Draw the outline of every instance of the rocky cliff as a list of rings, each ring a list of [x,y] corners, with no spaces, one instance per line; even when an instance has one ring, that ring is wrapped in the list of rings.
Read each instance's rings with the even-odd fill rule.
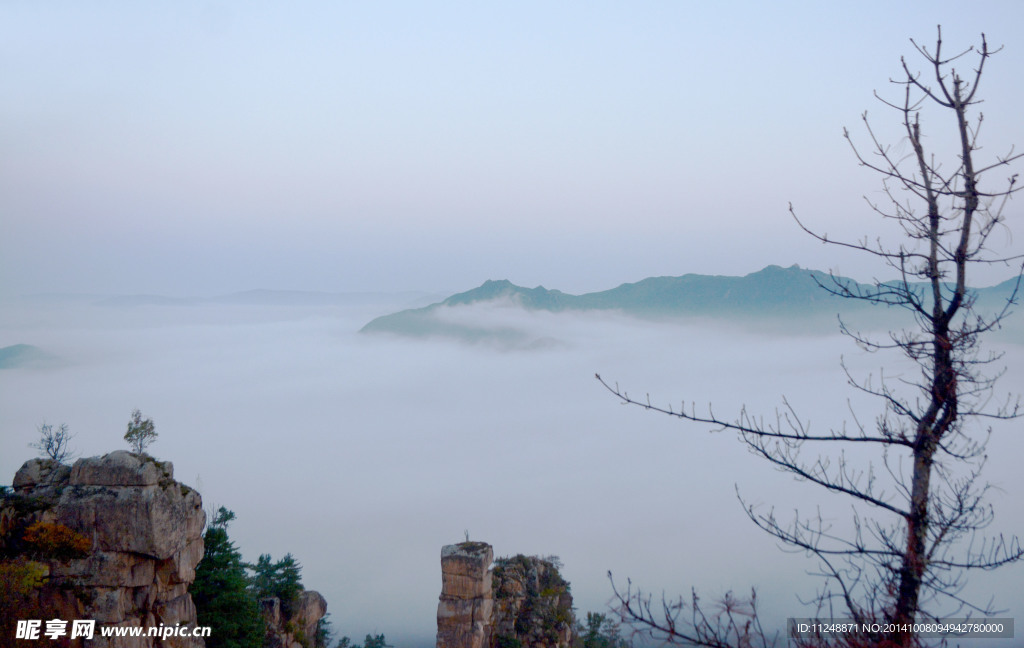
[[[323,596],[316,591],[307,590],[300,592],[298,600],[290,614],[282,609],[281,600],[275,597],[265,598],[260,601],[260,607],[266,627],[265,648],[302,648],[314,645],[319,622],[326,614],[327,604]]]
[[[493,571],[494,613],[492,647],[497,648],[566,648],[572,644],[574,624],[573,601],[569,585],[560,575],[556,559],[521,555],[497,559]]]
[[[0,551],[9,561],[29,559],[42,566],[43,577],[31,593],[31,604],[48,619],[96,620],[95,637],[87,643],[70,643],[100,648],[151,648],[158,645],[176,648],[203,648],[202,638],[170,637],[162,642],[156,638],[101,638],[102,627],[196,626],[196,610],[187,591],[203,553],[202,531],[206,520],[199,493],[173,479],[173,464],[120,450],[100,457],[80,459],[71,467],[36,458],[25,463],[13,479],[13,493],[6,493],[0,505]]]
[[[442,589],[437,615],[437,648],[489,648],[491,635],[493,604],[492,575],[490,569],[493,558],[493,551],[490,545],[480,542],[465,542],[455,545],[448,545],[442,548],[441,556],[442,578]]]
[[[497,560],[492,570],[493,552],[491,545],[480,542],[465,542],[444,547],[441,554],[442,588],[437,616],[437,648],[567,648],[572,645],[575,622],[569,585],[560,575],[555,561],[534,556],[530,557],[521,555]]]

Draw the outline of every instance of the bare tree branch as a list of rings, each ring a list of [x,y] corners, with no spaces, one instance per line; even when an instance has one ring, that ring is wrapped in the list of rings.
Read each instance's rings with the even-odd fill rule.
[[[989,488],[981,479],[989,431],[978,422],[1016,418],[1020,414],[1019,399],[996,403],[991,394],[1002,371],[989,369],[1002,355],[980,353],[982,336],[999,327],[1017,301],[1024,265],[1019,269],[1010,295],[996,312],[981,311],[967,278],[975,264],[1020,264],[1021,255],[999,256],[989,243],[994,231],[1005,229],[1004,208],[1019,188],[1015,173],[1000,188],[982,187],[988,173],[1024,158],[1013,151],[978,164],[982,116],[971,117],[987,60],[994,54],[982,33],[980,45],[944,58],[941,28],[933,52],[911,41],[930,69],[927,75],[915,71],[901,58],[902,77],[891,82],[901,90],[898,100],[875,96],[898,117],[911,152],[905,154],[881,142],[865,112],[862,117],[870,148],[861,150],[847,130],[842,131],[858,164],[880,176],[886,203],[867,201],[873,214],[899,225],[901,239],[844,241],[816,231],[788,207],[799,228],[820,242],[862,252],[878,260],[898,278],[865,286],[832,274],[817,283],[831,294],[884,307],[895,306],[911,313],[913,325],[888,332],[887,340],[849,329],[840,319],[840,331],[867,351],[898,354],[918,368],[916,373],[858,378],[841,362],[849,386],[880,403],[871,432],[851,405],[850,425],[813,435],[787,399],[768,421],[743,409],[734,418],[720,418],[709,404],[705,415],[684,403],[677,408],[652,404],[649,396],[639,400],[596,374],[597,380],[621,402],[736,434],[756,456],[804,481],[851,501],[850,527],[834,531],[821,512],[782,523],[771,508],[766,512],[742,502],[750,521],[791,549],[815,556],[824,585],[810,602],[819,614],[830,614],[837,605],[843,615],[862,621],[888,621],[905,628],[950,608],[991,615],[992,601],[979,605],[960,596],[969,572],[995,569],[1024,559],[1019,539],[984,535],[995,515],[986,498]],[[727,595],[721,616],[705,615],[695,591],[689,603],[662,597],[659,605],[628,581],[624,591],[612,586],[622,619],[666,642],[719,648],[752,645],[752,630],[767,647],[752,595],[748,604]],[[952,118],[958,151],[945,162],[929,149],[921,114],[932,109]],[[894,635],[799,639],[800,646],[918,646],[921,641],[909,630]],[[861,464],[846,455],[846,448],[877,448],[881,470],[872,462]],[[966,78],[953,64],[974,59],[977,64]]]

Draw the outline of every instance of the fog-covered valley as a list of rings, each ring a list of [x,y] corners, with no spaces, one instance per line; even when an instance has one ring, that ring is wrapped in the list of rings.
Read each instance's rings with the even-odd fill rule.
[[[809,513],[817,504],[839,530],[847,523],[849,504],[769,468],[730,436],[619,404],[594,378],[594,372],[657,405],[713,402],[719,416],[746,408],[771,416],[784,395],[815,430],[841,424],[851,407],[869,424],[877,406],[851,393],[838,364],[841,354],[853,373],[864,376],[884,364],[887,376],[898,377],[900,363],[860,351],[849,340],[829,331],[795,334],[714,320],[649,322],[613,313],[532,313],[505,301],[447,309],[437,317],[483,330],[514,331],[515,345],[500,336],[475,341],[360,334],[358,329],[376,316],[431,301],[432,295],[402,294],[299,300],[274,296],[175,302],[58,297],[10,299],[0,311],[0,345],[33,344],[46,360],[0,370],[0,483],[7,483],[26,458],[41,422],[70,425],[74,448],[84,457],[122,448],[126,421],[136,406],[154,419],[159,437],[150,452],[174,463],[176,478],[199,488],[208,510],[223,505],[238,514],[229,532],[247,560],[290,552],[302,563],[304,585],[325,594],[335,631],[354,637],[382,631],[395,646],[431,646],[440,584],[440,546],[469,538],[493,543],[496,552],[560,555],[579,611],[604,611],[611,593],[607,571],[653,591],[686,594],[694,586],[709,600],[731,588],[742,594],[755,585],[769,626],[806,612],[796,598],[814,593],[813,561],[787,552],[751,524],[737,499],[776,508],[782,518],[796,506]],[[990,532],[1014,534],[1024,522],[1019,422],[995,427],[986,469],[998,518]],[[1020,566],[973,577],[968,593],[1016,613],[1024,610]],[[1024,348],[1004,339],[1006,374],[997,392],[1024,392]]]

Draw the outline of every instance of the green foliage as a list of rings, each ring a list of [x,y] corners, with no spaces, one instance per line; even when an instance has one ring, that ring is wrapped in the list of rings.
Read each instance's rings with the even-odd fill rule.
[[[588,612],[586,616],[586,628],[577,626],[577,634],[582,638],[582,648],[626,648],[629,644],[620,634],[619,623],[612,618],[605,614]]]
[[[363,648],[393,648],[393,646],[389,646],[386,642],[384,634],[372,635],[368,634],[365,636]]]
[[[222,506],[217,511],[210,523],[211,528],[226,528],[230,522],[234,520],[236,516],[234,512],[229,510]]]
[[[330,613],[326,613],[318,622],[317,625],[313,648],[329,648],[329,642],[330,638],[333,633],[332,628],[332,624],[330,620]]]
[[[284,625],[281,629],[306,648],[326,648],[330,638],[330,621],[325,618],[319,621],[315,635],[307,636],[292,618],[296,611],[300,593],[304,590],[301,581],[301,566],[290,553],[275,562],[269,554],[260,555],[255,565],[242,562],[240,554],[228,537],[227,527],[235,518],[235,513],[221,506],[210,518],[210,523],[204,535],[206,554],[196,570],[196,579],[190,590],[196,605],[200,624],[214,627],[214,634],[206,642],[207,648],[260,648],[263,644],[267,630],[260,608],[261,599],[274,598],[280,600],[280,609]]]
[[[495,575],[498,575],[500,572],[517,570],[524,573],[530,568],[530,558],[522,554],[518,554],[510,557],[499,557],[495,559],[494,564]]]
[[[256,564],[248,566],[254,572],[251,581],[251,588],[257,600],[274,596],[280,600],[283,617],[289,617],[293,614],[298,601],[299,595],[304,589],[301,583],[301,566],[289,552],[281,560],[274,562],[269,554],[260,555]]]
[[[140,409],[134,409],[132,413],[132,417],[128,424],[124,439],[128,442],[132,449],[137,454],[143,454],[148,446],[154,441],[158,435],[155,431],[155,427],[152,418],[143,419]]]
[[[514,636],[502,635],[497,635],[494,639],[494,644],[495,648],[522,648],[522,643],[520,639]]]
[[[569,585],[558,572],[562,562],[556,556],[530,557],[521,554],[510,557],[500,557],[495,560],[492,582],[493,597],[498,600],[519,599],[503,605],[511,621],[511,627],[502,631],[508,634],[494,636],[495,648],[516,648],[512,640],[532,644],[541,636],[550,645],[557,643],[560,631],[575,624]],[[502,641],[507,645],[499,646]]]
[[[58,484],[53,491],[43,494],[34,494],[30,496],[23,494],[17,493],[10,487],[0,488],[0,506],[13,510],[15,519],[22,518],[36,512],[52,509],[63,489],[64,484]]]
[[[490,546],[487,543],[483,542],[467,540],[457,545],[462,550],[474,553],[481,551]]]
[[[350,638],[346,636],[341,637],[334,648],[395,648],[386,643],[385,634],[380,634],[376,635],[366,634],[363,645],[353,644]]]
[[[213,627],[214,631],[206,641],[207,648],[261,648],[265,632],[264,624],[257,600],[250,589],[245,565],[238,550],[228,538],[227,525],[234,517],[233,513],[222,507],[204,534],[205,555],[197,567],[195,580],[190,589],[200,625]]]

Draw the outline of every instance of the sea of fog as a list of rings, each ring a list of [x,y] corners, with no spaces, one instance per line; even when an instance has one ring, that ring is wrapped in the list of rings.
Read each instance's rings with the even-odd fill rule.
[[[594,378],[595,373],[656,405],[714,404],[717,415],[730,416],[741,408],[772,417],[783,396],[817,432],[842,423],[851,408],[869,425],[877,405],[851,392],[839,365],[840,355],[854,374],[866,375],[885,363],[887,376],[914,378],[908,367],[859,350],[846,339],[832,333],[788,335],[714,322],[652,323],[610,314],[526,313],[506,304],[463,309],[442,316],[519,331],[530,344],[417,339],[357,333],[372,318],[410,305],[411,295],[326,303],[164,303],[52,297],[14,300],[0,308],[0,346],[31,343],[49,355],[47,361],[0,371],[0,483],[9,483],[21,463],[36,454],[30,447],[40,423],[68,423],[81,456],[124,448],[123,433],[133,407],[154,419],[159,437],[150,452],[174,464],[176,478],[200,489],[207,509],[223,505],[238,514],[228,531],[246,559],[292,553],[302,565],[304,584],[326,596],[334,630],[357,639],[379,631],[400,648],[433,645],[441,547],[466,538],[490,542],[499,556],[520,553],[560,556],[580,613],[606,610],[612,592],[607,572],[655,593],[686,594],[695,586],[708,602],[731,588],[741,594],[756,586],[765,622],[776,627],[809,611],[798,603],[815,592],[814,561],[785,551],[748,521],[736,493],[750,503],[775,508],[780,517],[819,507],[840,530],[849,518],[849,503],[782,474],[750,454],[733,436],[618,403]],[[996,426],[986,469],[997,517],[991,533],[1021,534],[1024,517],[1021,423]],[[964,595],[1024,614],[1023,569],[1019,566],[974,577]],[[998,392],[1024,392],[1024,347],[1003,339],[1005,375]]]

